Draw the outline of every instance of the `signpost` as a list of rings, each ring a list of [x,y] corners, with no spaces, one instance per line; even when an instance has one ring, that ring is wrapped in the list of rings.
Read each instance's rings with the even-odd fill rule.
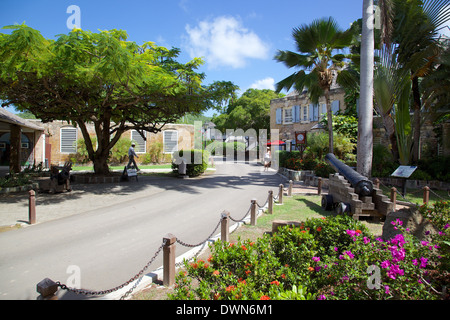
[[[301,158],[303,158],[303,153],[306,148],[307,142],[307,133],[306,131],[303,131],[299,132],[295,132],[295,136],[296,146],[299,151],[300,149],[301,154]]]
[[[393,177],[402,178],[403,180],[402,193],[404,197],[406,193],[406,181],[412,174],[417,168],[417,166],[405,166],[401,165],[390,175]]]

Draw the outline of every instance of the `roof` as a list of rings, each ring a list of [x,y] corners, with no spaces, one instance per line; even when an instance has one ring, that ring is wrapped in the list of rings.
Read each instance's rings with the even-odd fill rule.
[[[4,122],[21,126],[22,127],[38,131],[44,131],[44,128],[34,123],[22,118],[15,114],[10,112],[3,108],[0,108],[0,122]]]

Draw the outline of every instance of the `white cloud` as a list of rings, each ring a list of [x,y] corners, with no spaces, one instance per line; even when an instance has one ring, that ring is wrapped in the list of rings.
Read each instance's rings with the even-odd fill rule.
[[[268,58],[269,50],[269,46],[260,39],[254,32],[247,29],[243,26],[242,22],[233,17],[220,16],[211,21],[201,21],[197,26],[193,27],[189,25],[186,26],[187,37],[185,43],[191,57],[205,57],[207,65],[211,68],[216,68],[222,66],[228,66],[234,68],[241,68],[245,66],[247,59],[264,59]]]
[[[250,88],[259,89],[266,89],[275,90],[275,81],[273,78],[269,77],[265,78],[260,80],[258,80],[251,85]]]

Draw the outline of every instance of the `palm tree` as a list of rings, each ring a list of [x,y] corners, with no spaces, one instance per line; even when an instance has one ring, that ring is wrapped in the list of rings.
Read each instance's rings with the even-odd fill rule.
[[[372,129],[373,125],[373,80],[374,58],[374,11],[373,0],[363,0],[363,20],[362,27],[361,50],[360,103],[358,117],[358,130],[357,153],[357,171],[363,175],[369,177],[371,173],[373,149],[373,133]]]
[[[304,88],[308,89],[309,97],[312,103],[317,103],[321,96],[325,97],[327,108],[327,115],[329,138],[329,152],[333,153],[333,141],[332,114],[330,96],[330,91],[334,76],[334,73],[339,73],[345,65],[346,55],[340,52],[351,44],[354,33],[351,28],[345,31],[341,30],[334,19],[331,17],[327,19],[319,19],[315,20],[309,25],[305,24],[297,28],[293,29],[292,35],[295,41],[298,52],[286,51],[279,50],[275,57],[276,61],[284,63],[289,68],[298,68],[300,70],[277,83],[275,91],[279,92],[284,89],[289,90],[293,87],[299,92],[302,92]]]
[[[424,106],[421,96],[420,80],[429,75],[433,70],[444,49],[438,40],[440,28],[445,27],[450,19],[450,0],[412,0],[404,1],[396,0],[395,3],[396,10],[395,25],[393,36],[397,46],[398,59],[403,64],[403,68],[409,70],[412,82],[412,90],[414,117],[413,161],[417,163],[419,155],[420,126],[422,117],[421,112]]]

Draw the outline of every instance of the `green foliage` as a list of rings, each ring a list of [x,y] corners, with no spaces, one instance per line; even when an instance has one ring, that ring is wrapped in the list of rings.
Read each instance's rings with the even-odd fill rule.
[[[242,130],[254,129],[258,133],[258,129],[270,129],[270,101],[282,97],[282,94],[278,94],[271,90],[267,89],[249,89],[237,99],[230,101],[225,111],[219,115],[213,117],[212,122],[216,123],[216,129],[220,130],[223,134],[228,129],[244,129]]]
[[[349,138],[350,138],[351,142],[355,144],[357,143],[358,131],[358,120],[356,116],[352,114],[337,114],[333,116],[333,131],[341,134]],[[326,129],[328,126],[328,122],[326,118],[322,118],[320,122]]]
[[[207,168],[210,155],[209,151],[203,150],[183,150],[176,152],[178,156],[173,158],[185,158],[189,162],[186,166],[186,174],[191,177],[199,176],[205,172]],[[175,161],[172,164],[172,170],[177,173],[179,166]],[[201,163],[195,163],[197,159],[201,159]]]
[[[13,105],[20,111],[28,111],[45,122],[56,120],[65,120],[78,125],[85,140],[87,155],[93,163],[96,173],[103,173],[108,170],[107,162],[111,150],[123,133],[131,129],[157,133],[165,123],[174,122],[187,113],[199,113],[212,106],[212,101],[220,98],[214,86],[202,86],[205,75],[196,71],[203,63],[202,59],[195,58],[186,63],[181,63],[176,60],[180,53],[178,48],[168,49],[157,45],[153,42],[145,42],[141,45],[127,40],[128,34],[122,30],[100,31],[96,33],[75,28],[67,34],[58,35],[56,40],[45,39],[39,32],[23,24],[5,27],[12,30],[11,34],[3,34],[0,38],[0,98],[4,105]],[[86,128],[88,121],[96,126],[97,144],[92,143]]]
[[[245,143],[236,141],[232,142],[226,142],[214,141],[207,145],[205,149],[213,155],[221,155],[226,156],[227,152],[227,150],[231,150],[235,151],[244,152],[246,147]]]
[[[373,148],[372,172],[372,176],[377,177],[389,177],[394,171],[398,167],[398,163],[394,163],[392,154],[388,148],[382,145],[375,145]]]
[[[175,293],[168,295],[172,299],[240,300],[245,299],[350,299],[354,300],[411,299],[441,299],[440,291],[444,285],[448,285],[446,263],[449,257],[449,250],[443,246],[448,240],[448,204],[440,204],[435,207],[436,213],[446,209],[446,220],[437,224],[447,223],[443,227],[445,231],[435,235],[430,239],[420,241],[404,228],[400,220],[391,222],[400,232],[387,241],[372,236],[364,224],[348,216],[341,216],[309,219],[297,227],[282,227],[273,235],[267,234],[255,241],[248,240],[231,243],[217,241],[210,246],[211,255],[206,261],[195,259],[192,263],[185,262],[186,271],[180,272],[176,278]],[[371,276],[373,268],[379,270],[379,282],[378,287]],[[195,287],[192,282],[195,279],[199,283]]]

